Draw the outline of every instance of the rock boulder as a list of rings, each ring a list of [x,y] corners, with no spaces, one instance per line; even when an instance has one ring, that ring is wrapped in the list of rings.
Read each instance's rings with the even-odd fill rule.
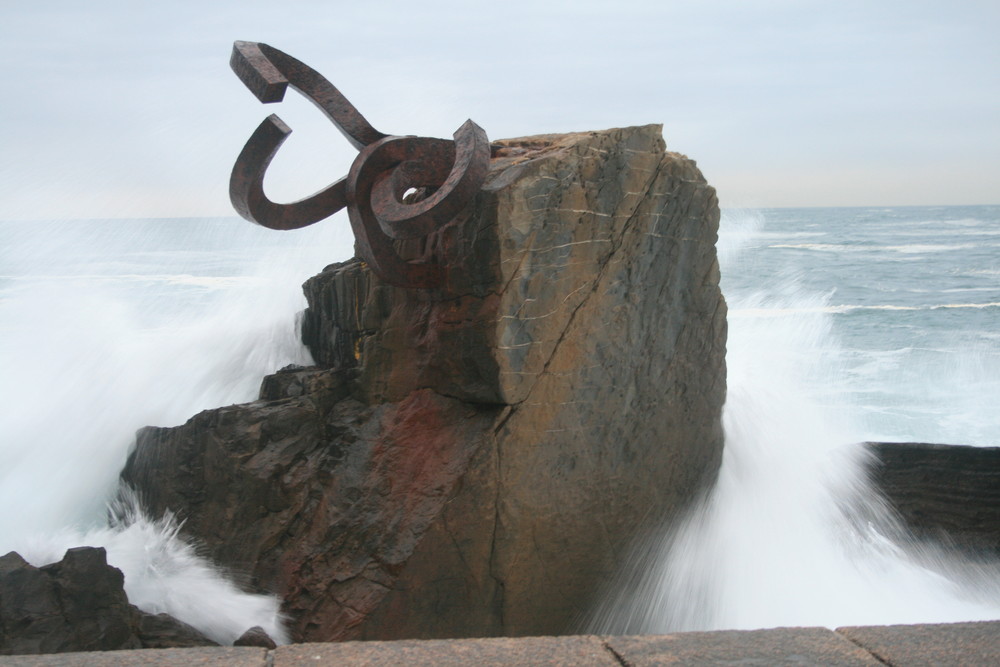
[[[129,604],[123,586],[124,579],[121,571],[107,564],[105,549],[98,547],[80,547],[68,550],[61,561],[38,568],[31,565],[13,551],[0,558],[0,655],[53,653],[175,647],[212,646],[216,644],[191,627],[165,614],[150,615]]]
[[[715,193],[689,158],[666,151],[658,126],[495,141],[490,176],[470,209],[425,241],[400,244],[405,256],[433,255],[450,267],[444,289],[412,290],[385,285],[359,260],[333,265],[307,282],[303,336],[318,366],[286,369],[263,380],[260,401],[203,412],[179,428],[144,428],[123,473],[153,515],[171,510],[186,521],[184,527],[219,563],[249,574],[256,587],[280,594],[297,640],[552,634],[565,633],[586,609],[635,536],[675,515],[713,480],[721,460],[726,316],[715,251],[719,212]]]
[[[1000,447],[979,447],[918,443],[865,443],[874,458],[870,471],[873,482],[899,514],[907,528],[918,538],[957,547],[972,554],[1000,557]]]

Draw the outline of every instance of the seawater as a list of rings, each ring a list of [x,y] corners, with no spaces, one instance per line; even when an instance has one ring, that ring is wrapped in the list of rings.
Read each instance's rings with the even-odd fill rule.
[[[719,248],[724,293],[729,304],[728,395],[724,410],[725,450],[718,482],[679,525],[666,527],[640,541],[588,626],[591,631],[637,633],[814,625],[828,626],[1000,619],[1000,569],[995,562],[969,562],[943,550],[914,544],[866,478],[863,441],[930,442],[987,446],[1000,444],[1000,267],[1000,207],[922,207],[916,208],[802,209],[723,212]]]
[[[727,213],[720,241],[724,291],[730,303],[735,344],[742,344],[744,328],[790,325],[812,330],[813,343],[827,367],[816,369],[805,382],[823,406],[836,409],[864,439],[1000,446],[1000,414],[994,408],[1000,395],[1000,207],[978,207],[942,207],[778,210]],[[733,358],[735,372],[740,373],[742,356]]]
[[[792,209],[724,212],[719,248],[724,290],[730,307],[725,458],[717,487],[681,524],[645,539],[590,627],[635,632],[784,625],[882,623],[1000,617],[997,571],[986,564],[957,564],[938,554],[914,555],[899,548],[885,509],[863,482],[861,440],[887,440],[1000,445],[996,405],[1000,396],[1000,207]],[[284,639],[277,600],[240,590],[240,573],[221,572],[178,536],[178,523],[169,517],[145,517],[118,495],[118,476],[139,427],[177,425],[203,409],[254,399],[262,376],[290,363],[310,363],[297,334],[296,316],[305,305],[300,284],[327,264],[350,256],[353,242],[346,220],[337,219],[294,232],[274,232],[234,219],[0,221],[0,504],[0,554],[15,549],[36,566],[59,559],[68,547],[100,544],[125,575],[129,599],[148,612],[166,611],[225,643],[255,624]]]
[[[310,356],[299,340],[295,316],[306,306],[300,284],[330,262],[351,256],[353,243],[346,220],[335,220],[294,234],[272,231],[235,219],[0,221],[0,508],[0,554],[14,549],[36,566],[59,560],[67,548],[85,545],[106,547],[110,563],[123,570],[129,601],[152,613],[166,612],[229,644],[245,630],[259,624],[278,640],[286,639],[275,598],[245,593],[236,583],[242,573],[224,573],[198,555],[197,547],[178,538],[178,523],[170,517],[144,517],[128,499],[118,499],[118,476],[139,427],[179,425],[201,410],[255,399],[262,376],[290,363],[310,364]]]

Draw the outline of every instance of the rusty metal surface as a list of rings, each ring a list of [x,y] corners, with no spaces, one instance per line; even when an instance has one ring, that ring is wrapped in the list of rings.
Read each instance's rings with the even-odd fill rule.
[[[356,240],[356,251],[384,281],[398,286],[430,288],[442,285],[448,268],[427,258],[420,261],[405,261],[397,252],[393,240],[427,237],[450,221],[468,206],[484,181],[489,168],[490,148],[485,132],[469,119],[455,132],[453,140],[405,136],[389,136],[375,129],[341,92],[315,70],[279,50],[262,43],[236,41],[229,64],[244,84],[263,103],[281,102],[289,85],[317,105],[359,152],[347,176],[309,197],[290,203],[274,203],[263,193],[263,180],[269,164],[292,130],[273,113],[258,126],[237,158],[230,178],[230,197],[235,209],[246,219],[272,229],[287,230],[300,228],[322,220],[346,207]],[[413,188],[430,194],[420,201],[404,201],[404,195]]]

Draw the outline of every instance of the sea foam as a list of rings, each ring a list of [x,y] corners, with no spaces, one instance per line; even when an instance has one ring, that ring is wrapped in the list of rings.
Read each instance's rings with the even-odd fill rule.
[[[801,285],[798,270],[758,264],[763,217],[725,214],[719,247],[726,295],[731,309],[728,349],[728,396],[724,411],[725,449],[718,482],[681,522],[641,538],[585,629],[597,633],[661,633],[692,630],[747,629],[782,626],[827,626],[962,621],[1000,618],[1000,565],[964,562],[943,549],[933,550],[913,543],[866,477],[867,453],[858,444],[873,433],[865,411],[844,396],[858,395],[847,354],[833,319],[854,309],[919,310],[878,305],[846,306],[830,303],[834,292],[812,293]],[[872,389],[919,349],[905,347],[862,359],[864,380]],[[983,405],[978,410],[952,412],[990,418]],[[953,365],[959,365],[953,349],[944,351]],[[955,304],[972,310],[982,304]],[[760,277],[778,275],[776,284]]]
[[[58,561],[69,547],[105,546],[109,563],[123,571],[129,600],[144,611],[169,613],[222,643],[230,643],[253,625],[263,626],[276,641],[286,641],[277,598],[241,590],[247,573],[222,571],[183,538],[183,526],[171,516],[147,517],[119,486],[118,476],[139,427],[177,425],[203,409],[255,399],[262,377],[290,363],[312,363],[297,331],[297,313],[305,306],[300,284],[331,261],[350,255],[350,232],[336,221],[291,236],[234,220],[2,223],[10,243],[0,258],[0,274],[11,276],[0,295],[0,405],[0,505],[19,510],[0,513],[0,553],[15,550],[36,566]]]

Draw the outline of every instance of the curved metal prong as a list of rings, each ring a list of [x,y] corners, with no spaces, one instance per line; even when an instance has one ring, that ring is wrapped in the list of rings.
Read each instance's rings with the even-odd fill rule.
[[[236,41],[234,45],[230,65],[236,74],[261,102],[267,103],[281,101],[286,86],[290,85],[321,109],[357,150],[387,136],[374,128],[340,91],[323,76],[305,64],[275,48],[263,43]]]
[[[278,102],[282,100],[289,81],[261,51],[260,44],[252,42],[235,41],[230,61],[230,67],[247,88],[263,103],[269,103]]]
[[[484,180],[489,169],[490,149],[485,132],[470,120],[454,133],[455,141],[415,137],[388,137],[365,148],[354,162],[348,176],[347,189],[348,210],[359,253],[385,281],[398,286],[423,287],[440,287],[446,278],[446,268],[430,262],[408,262],[398,255],[393,240],[428,236],[446,224],[471,203]],[[400,196],[411,187],[430,187],[436,190],[426,199],[413,203],[403,203]]]
[[[390,177],[379,182],[373,187],[372,204],[382,229],[388,236],[397,239],[413,238],[426,235],[452,218],[466,207],[484,181],[489,168],[490,158],[489,142],[485,131],[471,120],[467,120],[454,134],[454,141],[434,139],[414,138],[404,143],[408,152],[418,156],[415,161],[406,154],[393,156],[409,169],[396,168]],[[436,188],[430,196],[416,203],[403,203],[401,196],[408,188],[430,186]],[[389,162],[389,156],[379,155],[382,166]],[[409,157],[412,161],[402,162]]]
[[[394,286],[432,288],[442,286],[446,277],[442,267],[436,264],[423,262],[409,262],[402,259],[396,251],[392,238],[383,231],[373,209],[373,188],[380,177],[385,177],[386,164],[378,156],[386,156],[390,167],[395,165],[392,158],[400,153],[405,153],[405,146],[414,141],[416,137],[388,137],[365,148],[355,160],[347,177],[348,214],[356,240],[356,251],[383,280]]]
[[[237,212],[246,219],[271,229],[286,230],[301,228],[326,218],[340,210],[346,205],[346,178],[342,178],[326,188],[313,195],[292,203],[284,204],[274,203],[267,198],[263,190],[264,175],[275,154],[292,130],[277,116],[272,114],[262,122],[251,136],[236,160],[230,177],[230,199]]]
[[[239,154],[230,177],[230,196],[235,209],[245,218],[269,228],[287,230],[306,226],[327,217],[346,206],[356,240],[356,250],[376,274],[389,283],[400,287],[439,288],[445,285],[448,268],[426,255],[423,260],[407,261],[400,256],[394,240],[428,237],[449,223],[473,201],[489,170],[490,146],[484,131],[470,120],[454,133],[454,141],[441,139],[388,136],[374,129],[353,105],[323,76],[294,58],[263,43],[235,41],[230,67],[262,103],[280,102],[289,84],[317,105],[360,152],[346,176],[316,194],[289,204],[272,203],[263,192],[263,182],[267,167],[292,130],[274,114],[260,124]],[[411,188],[425,188],[430,194],[420,201],[403,203],[404,193]]]

